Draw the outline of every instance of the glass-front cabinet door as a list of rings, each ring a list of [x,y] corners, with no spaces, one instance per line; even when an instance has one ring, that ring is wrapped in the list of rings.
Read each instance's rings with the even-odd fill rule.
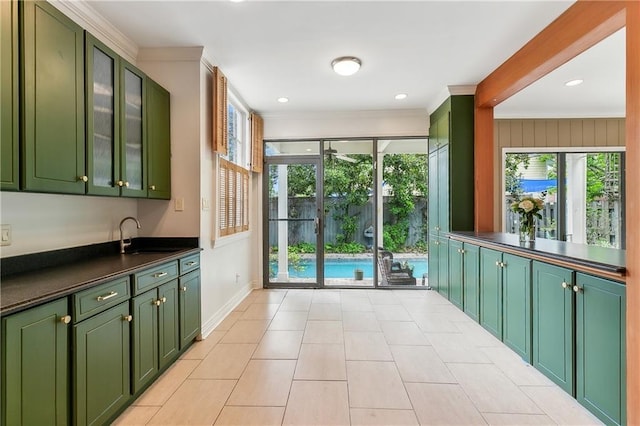
[[[147,192],[146,188],[145,151],[145,135],[143,123],[145,106],[143,102],[145,95],[144,74],[132,65],[122,61],[121,72],[121,123],[121,176],[117,184],[121,189],[121,195],[135,197],[145,197]]]
[[[85,32],[86,42],[86,72],[87,128],[88,190],[89,194],[118,196],[121,188],[115,183],[119,180],[120,172],[119,98],[119,56],[89,34]]]

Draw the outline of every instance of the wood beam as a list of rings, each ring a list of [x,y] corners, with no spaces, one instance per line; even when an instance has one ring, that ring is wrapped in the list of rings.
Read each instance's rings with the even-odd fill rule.
[[[626,1],[593,1],[581,0],[573,5],[481,82],[476,90],[476,102],[479,107],[495,106],[516,93],[625,26],[625,11]]]
[[[476,104],[474,120],[474,228],[478,232],[489,232],[498,231],[493,229],[494,225],[494,193],[494,182],[493,178],[494,174],[494,120],[493,107],[478,107]]]
[[[640,264],[638,260],[640,256],[640,192],[636,186],[640,180],[640,2],[628,2],[626,9],[626,163],[625,178],[627,183],[626,187],[625,212],[626,216],[627,284],[626,288],[627,306],[626,314],[627,374],[627,424],[631,425],[640,424],[640,364],[636,361],[640,360]]]

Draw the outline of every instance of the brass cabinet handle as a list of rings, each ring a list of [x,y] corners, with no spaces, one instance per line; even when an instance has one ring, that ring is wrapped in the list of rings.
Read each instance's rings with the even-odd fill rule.
[[[161,301],[162,303],[166,303],[167,299],[166,297],[162,297]]]
[[[565,282],[563,281],[561,285],[563,289],[565,289],[569,287],[569,285]]]
[[[124,315],[123,317],[123,321],[131,322],[133,318],[131,315]]]
[[[122,180],[118,180],[117,183],[117,184],[119,187],[123,187],[124,186],[124,182]]]
[[[573,291],[576,293],[582,292],[583,290],[584,289],[578,286],[579,285],[574,285],[573,287]]]
[[[156,190],[156,186],[154,185],[150,185],[149,188],[149,190],[155,191]]]
[[[65,315],[60,318],[60,322],[64,324],[69,324],[71,321],[71,316],[69,315]]]
[[[80,177],[79,175],[78,180],[86,183],[87,181],[88,183],[88,177],[85,175],[81,176]]]
[[[130,182],[126,181],[124,182],[124,186],[128,188],[129,187],[129,183]]]
[[[502,262],[501,262],[500,266],[501,268],[505,268],[507,265],[506,263]]]
[[[495,264],[496,262],[496,266],[500,267],[500,261],[496,261]]]
[[[107,295],[103,296],[99,296],[97,297],[97,301],[102,301],[107,300],[114,297],[118,295],[118,293],[114,291],[112,291]]]
[[[186,292],[187,291],[187,287],[185,286],[183,286],[182,289],[183,292]]]
[[[168,273],[166,272],[160,272],[162,273],[157,273],[152,276],[155,278],[160,278],[168,275]]]
[[[156,306],[160,306],[161,303],[163,303],[159,300],[156,300],[151,303]]]
[[[198,262],[194,261],[189,261],[191,262],[186,262],[185,266],[186,265],[187,266],[194,266],[198,264]]]

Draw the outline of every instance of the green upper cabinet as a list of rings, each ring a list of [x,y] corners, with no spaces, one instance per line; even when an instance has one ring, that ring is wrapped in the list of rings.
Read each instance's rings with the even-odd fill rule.
[[[428,223],[429,233],[438,233],[439,225],[439,220],[438,216],[439,212],[438,205],[438,151],[429,152],[428,163],[428,184],[429,188],[428,195]]]
[[[502,267],[503,271],[502,282],[502,292],[503,342],[528,362],[531,363],[531,260],[509,254],[503,254]]]
[[[18,60],[18,4],[16,0],[0,1],[0,56],[0,95],[1,99],[0,116],[0,190],[19,190],[19,141],[18,136],[19,122],[18,95],[19,91]]]
[[[573,291],[573,271],[568,269],[539,262],[533,262],[532,300],[533,306],[533,365],[567,392],[573,394],[573,384],[574,335],[573,322],[574,314]]]
[[[69,332],[68,301],[65,298],[2,318],[2,425],[67,425],[69,421],[69,362],[68,339]]]
[[[579,402],[585,406],[607,424],[626,424],[626,319],[626,289],[624,285],[577,272],[574,290],[576,297],[576,396]]]
[[[116,183],[121,189],[121,195],[131,197],[147,197],[146,176],[146,131],[144,126],[146,110],[146,102],[145,75],[135,67],[121,59],[120,76],[120,104],[121,154],[120,177]]]
[[[85,45],[86,69],[86,104],[87,144],[88,194],[119,196],[120,188],[116,183],[120,175],[120,136],[119,127],[120,119],[119,110],[120,88],[119,56],[114,52],[88,33],[85,33],[86,39]]]
[[[22,151],[21,166],[22,188],[29,191],[84,194],[87,177],[85,173],[84,54],[84,36],[82,28],[46,2],[25,1],[19,3],[22,7],[22,94],[21,98],[22,124]]]
[[[148,78],[147,83],[147,95],[146,102],[147,108],[146,121],[148,156],[148,198],[171,199],[171,146],[170,123],[170,94],[158,84]]]
[[[479,323],[480,288],[479,279],[480,279],[479,266],[479,259],[480,247],[471,244],[463,243],[463,301],[464,312]]]

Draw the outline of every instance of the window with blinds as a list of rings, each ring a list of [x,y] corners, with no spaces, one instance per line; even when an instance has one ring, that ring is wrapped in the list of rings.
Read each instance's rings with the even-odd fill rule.
[[[221,158],[219,169],[219,224],[220,236],[225,236],[249,230],[249,171],[233,163]]]

